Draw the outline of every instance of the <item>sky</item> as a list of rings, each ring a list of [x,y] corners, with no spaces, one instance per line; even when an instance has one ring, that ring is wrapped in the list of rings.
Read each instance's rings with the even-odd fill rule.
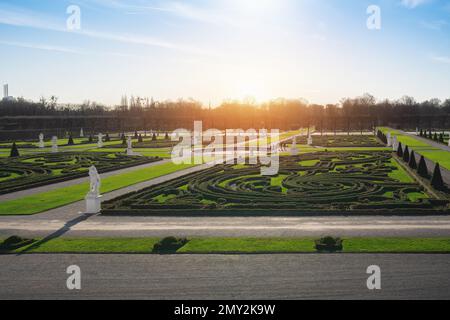
[[[152,97],[156,100],[172,100],[192,98],[214,106],[227,99],[244,99],[252,96],[257,102],[283,97],[290,99],[303,98],[312,103],[336,103],[344,97],[355,97],[367,92],[380,99],[396,99],[408,94],[420,101],[433,98],[450,99],[450,0],[163,0],[0,0],[0,83],[9,83],[10,95],[37,101],[41,97],[57,96],[60,103],[80,103],[87,100],[109,105],[118,105],[122,95]],[[372,18],[373,11],[368,13],[368,7],[375,5],[380,9],[380,29],[368,29],[367,20]],[[80,15],[72,9],[78,6]]]

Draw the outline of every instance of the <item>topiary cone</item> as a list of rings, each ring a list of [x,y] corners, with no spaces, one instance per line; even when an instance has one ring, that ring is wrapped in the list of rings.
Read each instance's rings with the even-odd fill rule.
[[[11,148],[10,155],[10,157],[18,157],[20,156],[16,143],[14,142]]]
[[[417,170],[419,175],[423,177],[428,177],[428,169],[425,160],[423,156],[422,155],[419,163],[418,168]]]
[[[70,135],[68,141],[68,145],[74,145],[74,141],[72,135]]]
[[[415,155],[414,151],[411,151],[409,163],[408,164],[411,169],[417,169],[417,165],[415,157]]]
[[[397,148],[397,153],[398,157],[402,158],[403,156],[403,150],[401,142],[399,142],[398,149]]]
[[[408,146],[406,146],[403,154],[403,160],[407,163],[409,163],[410,157],[410,155]]]
[[[445,190],[445,185],[443,181],[439,163],[436,163],[436,164],[432,178],[431,183],[432,186],[437,190]]]

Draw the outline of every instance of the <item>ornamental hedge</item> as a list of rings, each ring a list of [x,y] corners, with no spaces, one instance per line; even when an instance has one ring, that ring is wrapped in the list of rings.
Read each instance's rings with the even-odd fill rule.
[[[191,215],[195,216],[234,215],[238,216],[257,215],[264,215],[347,214],[436,214],[448,212],[448,201],[444,199],[432,199],[418,183],[406,183],[393,179],[391,174],[399,168],[391,163],[391,152],[342,152],[338,153],[320,152],[298,156],[280,157],[280,173],[275,177],[261,176],[259,165],[246,166],[220,165],[135,192],[117,198],[103,203],[103,214],[114,215]]]
[[[318,146],[331,148],[334,147],[383,147],[384,145],[378,140],[376,136],[372,135],[328,135],[326,136],[313,136],[313,146]],[[297,143],[305,145],[307,144],[307,137],[297,137]]]
[[[116,153],[88,153],[62,152],[60,153],[52,153],[28,155],[11,158],[0,158],[0,194],[4,194],[68,180],[87,176],[89,168],[94,164],[100,173],[121,169],[162,160],[157,157],[128,156],[124,154]]]

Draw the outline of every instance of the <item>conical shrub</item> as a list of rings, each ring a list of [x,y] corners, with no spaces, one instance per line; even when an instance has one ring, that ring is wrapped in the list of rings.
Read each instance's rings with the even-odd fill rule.
[[[409,163],[408,164],[410,168],[415,170],[416,168],[417,170],[417,165],[415,157],[415,155],[414,151],[411,151]]]
[[[423,156],[421,156],[421,158],[419,162],[418,168],[417,170],[419,175],[423,177],[428,177],[428,169],[425,160]]]
[[[398,157],[402,158],[403,156],[403,148],[401,142],[399,142],[397,152]]]
[[[68,141],[68,145],[71,146],[75,144],[73,139],[72,135],[70,135]]]
[[[437,190],[445,190],[445,185],[443,181],[439,163],[436,163],[431,182],[431,185]]]
[[[10,157],[18,157],[20,156],[19,151],[15,142],[14,142],[11,148],[10,155]]]
[[[403,154],[403,160],[407,163],[409,163],[410,157],[409,149],[408,146],[406,146],[404,151]]]

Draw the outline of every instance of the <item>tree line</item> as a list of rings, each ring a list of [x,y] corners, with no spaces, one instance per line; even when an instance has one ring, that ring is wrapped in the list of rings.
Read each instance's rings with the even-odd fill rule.
[[[24,132],[39,130],[55,130],[55,128],[68,131],[75,131],[82,127],[93,132],[109,132],[152,130],[169,131],[180,128],[192,129],[194,121],[201,120],[205,129],[210,128],[224,129],[231,128],[259,128],[291,130],[303,127],[314,126],[317,130],[325,132],[371,130],[376,126],[388,126],[404,129],[422,128],[427,130],[450,129],[450,98],[443,101],[436,99],[419,102],[408,96],[395,100],[376,100],[370,93],[358,97],[342,99],[339,103],[322,105],[309,103],[301,99],[278,99],[258,104],[253,101],[225,101],[217,107],[206,107],[196,100],[156,101],[152,99],[136,97],[127,98],[123,97],[120,105],[111,107],[91,102],[86,102],[80,105],[62,105],[57,103],[57,98],[42,99],[38,102],[28,101],[22,98],[11,101],[0,101],[0,130],[3,134],[9,130],[20,130]]]

